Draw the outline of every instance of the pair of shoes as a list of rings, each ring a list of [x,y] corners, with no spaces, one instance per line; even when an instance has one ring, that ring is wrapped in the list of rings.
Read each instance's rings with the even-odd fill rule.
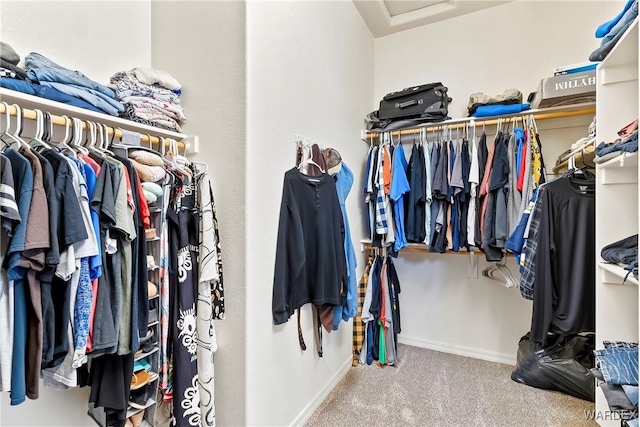
[[[144,415],[144,410],[142,411],[137,413],[128,418],[125,423],[125,427],[140,427],[142,424],[143,417]]]

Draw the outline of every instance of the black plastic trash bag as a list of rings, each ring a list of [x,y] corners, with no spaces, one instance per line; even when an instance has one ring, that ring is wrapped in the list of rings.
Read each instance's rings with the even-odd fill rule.
[[[537,388],[560,391],[566,394],[590,401],[595,401],[595,378],[589,371],[594,365],[594,358],[593,353],[595,342],[595,334],[568,336],[550,335],[546,346],[531,340],[528,333],[520,339],[517,356],[517,365],[511,376],[512,380]]]

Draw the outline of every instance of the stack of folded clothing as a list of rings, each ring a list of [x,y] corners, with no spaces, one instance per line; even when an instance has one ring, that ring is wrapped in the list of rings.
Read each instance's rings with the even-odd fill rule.
[[[596,157],[594,161],[597,163],[601,163],[619,155],[623,152],[631,153],[638,151],[638,120],[636,119],[618,131],[618,138],[614,141],[609,143],[601,142],[596,148]]]
[[[168,73],[163,71],[140,67],[129,71],[118,72],[111,77],[111,84],[115,89],[118,99],[124,104],[126,109],[124,116],[129,119],[137,122],[174,131],[181,132],[181,126],[186,120],[183,109],[180,104],[181,84]]]
[[[588,128],[588,132],[587,136],[581,138],[571,145],[570,149],[560,154],[555,164],[558,165],[569,159],[572,155],[580,150],[584,150],[596,141],[596,117],[594,117],[591,123]]]
[[[47,85],[42,85],[37,82],[32,82],[26,72],[17,66],[20,61],[20,57],[11,46],[4,42],[0,42],[0,87],[55,101],[66,104],[102,113],[105,111],[82,99],[59,90],[57,88]],[[117,104],[117,101],[111,100]],[[120,108],[122,109],[121,103]]]
[[[601,256],[604,261],[622,266],[626,270],[631,274],[637,279],[638,277],[638,234],[636,234],[606,246],[601,250]]]
[[[22,80],[26,79],[25,71],[17,66],[20,61],[20,57],[12,47],[8,44],[0,41],[0,77],[5,78],[10,78]]]
[[[599,381],[600,385],[611,411],[615,411],[619,414],[619,418],[626,421],[627,425],[638,426],[638,344],[634,342],[610,341],[604,341],[604,349],[595,350],[596,368],[590,370]]]
[[[123,105],[115,99],[115,92],[107,87],[92,80],[80,72],[68,69],[61,66],[40,54],[33,52],[26,56],[25,60],[26,72],[27,77],[33,82],[37,82],[42,86],[52,88],[58,91],[83,101],[94,107],[97,111],[116,116],[124,111]]]
[[[522,93],[516,89],[506,89],[503,94],[492,97],[483,93],[475,93],[471,95],[468,105],[468,109],[469,117],[485,117],[516,113],[530,109],[530,104],[522,104]]]
[[[628,0],[623,9],[615,18],[600,25],[597,29],[595,34],[596,38],[602,38],[601,46],[591,53],[588,60],[595,62],[602,61],[611,51],[626,31],[633,23],[636,19],[638,15],[638,0]]]

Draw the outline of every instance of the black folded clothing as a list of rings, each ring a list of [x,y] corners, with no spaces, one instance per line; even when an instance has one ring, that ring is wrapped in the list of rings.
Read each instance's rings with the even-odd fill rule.
[[[638,234],[636,234],[606,246],[602,249],[601,254],[602,257],[605,261],[618,264],[622,264],[627,266],[637,261],[638,251]]]

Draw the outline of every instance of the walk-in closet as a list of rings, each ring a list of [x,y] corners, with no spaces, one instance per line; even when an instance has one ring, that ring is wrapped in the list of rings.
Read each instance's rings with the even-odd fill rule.
[[[0,426],[156,427],[386,425],[431,426],[638,426],[638,244],[639,227],[637,139],[639,110],[638,0],[556,1],[509,0],[169,1],[1,1],[0,10]]]

